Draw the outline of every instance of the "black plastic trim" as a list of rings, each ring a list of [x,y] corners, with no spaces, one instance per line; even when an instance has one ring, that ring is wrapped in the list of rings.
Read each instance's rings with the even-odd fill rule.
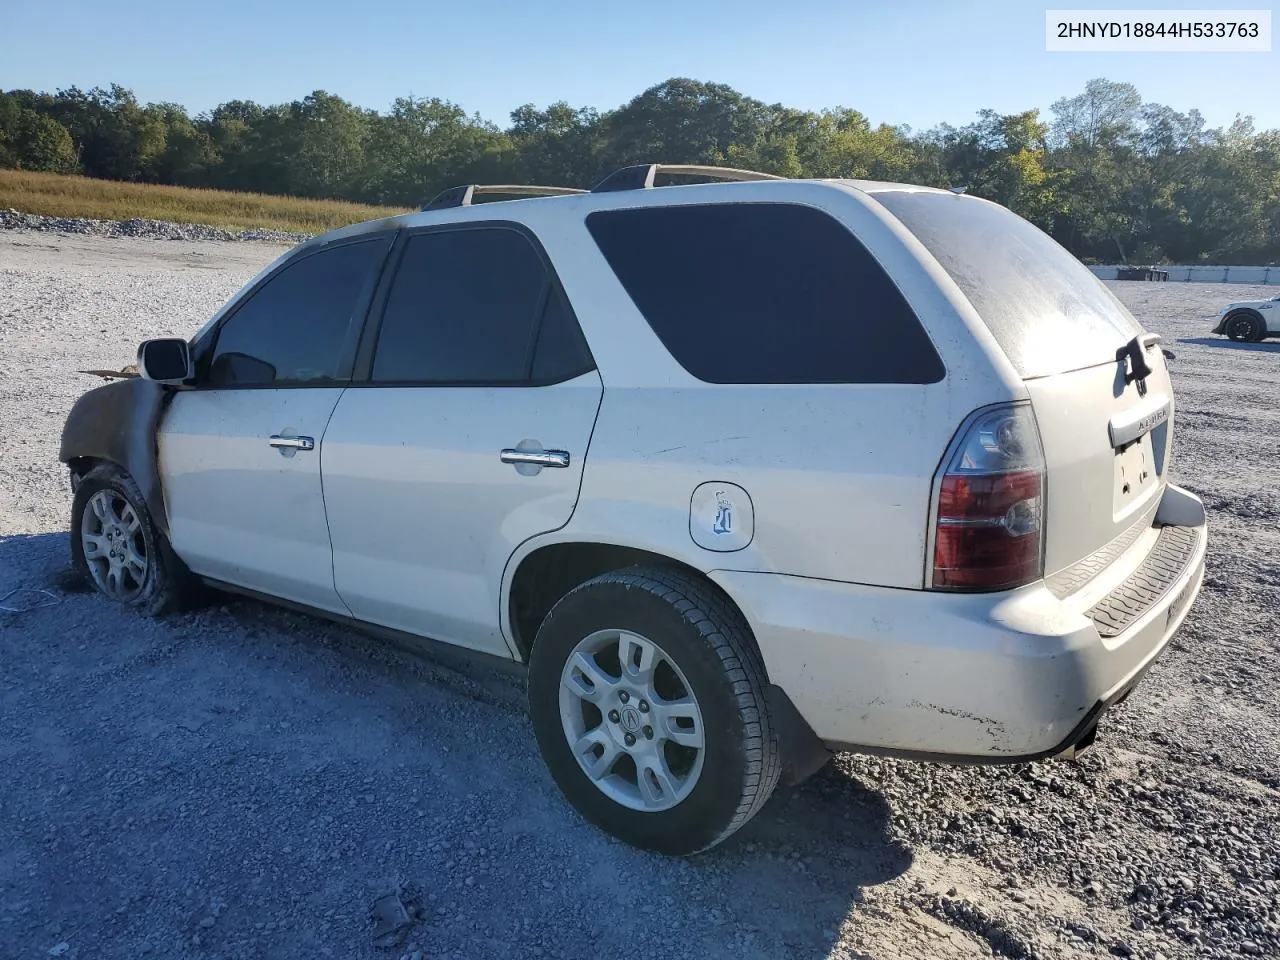
[[[773,726],[778,736],[782,761],[782,783],[794,786],[809,778],[830,760],[833,754],[820,739],[800,713],[784,690],[775,684],[769,684],[766,690],[766,697]]]
[[[653,188],[654,180],[659,168],[659,164],[639,164],[625,167],[611,173],[593,187],[591,193],[598,193]]]
[[[441,663],[472,667],[477,666],[520,678],[528,672],[524,663],[510,658],[478,651],[455,644],[381,626],[346,615],[331,612],[212,578],[200,576],[199,580],[210,588],[255,600],[268,605],[307,615],[353,629],[359,632],[388,642],[401,649],[414,654],[427,656]]]
[[[442,191],[420,207],[420,212],[470,205],[474,194],[474,185],[459,185]]]
[[[1201,542],[1203,528],[1167,525],[1161,528],[1157,540],[1136,570],[1086,612],[1100,635],[1105,638],[1119,636],[1170,594],[1191,563]]]

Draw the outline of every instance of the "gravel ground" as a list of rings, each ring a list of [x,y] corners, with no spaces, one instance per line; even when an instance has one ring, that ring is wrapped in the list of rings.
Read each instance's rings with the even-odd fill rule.
[[[105,239],[20,230],[0,234],[0,598],[19,613],[0,612],[0,957],[259,958],[597,956],[914,958],[1127,956],[1174,959],[1280,955],[1280,745],[1275,612],[1280,603],[1280,416],[1275,400],[1280,344],[1237,345],[1206,335],[1205,315],[1262,287],[1119,283],[1116,291],[1173,352],[1179,428],[1174,473],[1209,505],[1213,535],[1206,588],[1177,640],[1130,699],[1105,720],[1097,748],[1080,760],[984,770],[842,756],[798,790],[780,790],[763,813],[724,847],[681,862],[636,852],[595,832],[562,801],[538,759],[518,680],[435,663],[303,616],[237,600],[158,623],[123,613],[66,577],[68,488],[55,452],[67,408],[94,380],[75,371],[128,364],[141,338],[188,333],[281,248],[260,244]],[[423,915],[403,947],[380,951],[371,941],[368,904],[398,886]]]

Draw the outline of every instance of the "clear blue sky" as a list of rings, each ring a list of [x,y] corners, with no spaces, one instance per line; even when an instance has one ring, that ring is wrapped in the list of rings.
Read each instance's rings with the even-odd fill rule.
[[[1092,76],[1135,83],[1144,98],[1184,110],[1197,106],[1213,127],[1250,113],[1260,128],[1280,128],[1280,53],[1199,53],[1089,54],[1044,52],[1044,10],[1074,6],[1069,0],[1039,4],[1023,0],[912,0],[829,3],[701,0],[690,4],[557,0],[476,0],[446,4],[422,0],[214,0],[198,4],[179,0],[0,0],[0,89],[124,85],[146,101],[175,100],[196,114],[231,98],[284,103],[321,88],[366,107],[384,110],[399,95],[439,96],[505,126],[511,109],[528,101],[542,106],[563,98],[575,106],[614,108],[655,83],[676,75],[725,83],[761,100],[812,109],[837,105],[858,108],[874,122],[906,123],[919,130],[943,121],[962,125],[984,106],[1005,112],[1048,107],[1058,97],[1077,94]],[[1093,2],[1076,0],[1084,8],[1266,8],[1266,2]]]

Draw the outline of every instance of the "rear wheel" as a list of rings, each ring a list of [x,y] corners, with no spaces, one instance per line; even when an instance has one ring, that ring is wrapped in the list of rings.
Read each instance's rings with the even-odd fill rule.
[[[1239,342],[1259,342],[1264,338],[1266,331],[1265,325],[1259,315],[1251,311],[1242,311],[1227,318],[1225,325],[1226,333],[1231,340]]]
[[[530,657],[529,690],[531,715],[542,755],[560,789],[586,819],[632,845],[676,855],[692,854],[720,843],[758,812],[776,785],[780,770],[779,748],[766,705],[763,664],[741,613],[709,585],[685,573],[658,568],[639,568],[602,575],[576,588],[556,604],[540,628]]]
[[[73,565],[90,584],[110,599],[153,615],[165,613],[179,605],[183,585],[175,568],[177,564],[145,506],[145,500],[132,478],[114,464],[99,464],[79,482],[73,501],[71,539]]]

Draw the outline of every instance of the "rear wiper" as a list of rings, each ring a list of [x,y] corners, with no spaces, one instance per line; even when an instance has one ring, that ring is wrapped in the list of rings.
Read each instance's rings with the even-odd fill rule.
[[[1125,345],[1116,351],[1116,361],[1123,364],[1127,359],[1128,363],[1128,369],[1125,374],[1125,385],[1137,380],[1140,392],[1145,390],[1145,379],[1152,373],[1152,369],[1147,365],[1144,354],[1144,347],[1148,346],[1147,341],[1153,343],[1158,342],[1158,335],[1149,335],[1143,336],[1136,336]],[[1155,336],[1155,340],[1150,339]]]

